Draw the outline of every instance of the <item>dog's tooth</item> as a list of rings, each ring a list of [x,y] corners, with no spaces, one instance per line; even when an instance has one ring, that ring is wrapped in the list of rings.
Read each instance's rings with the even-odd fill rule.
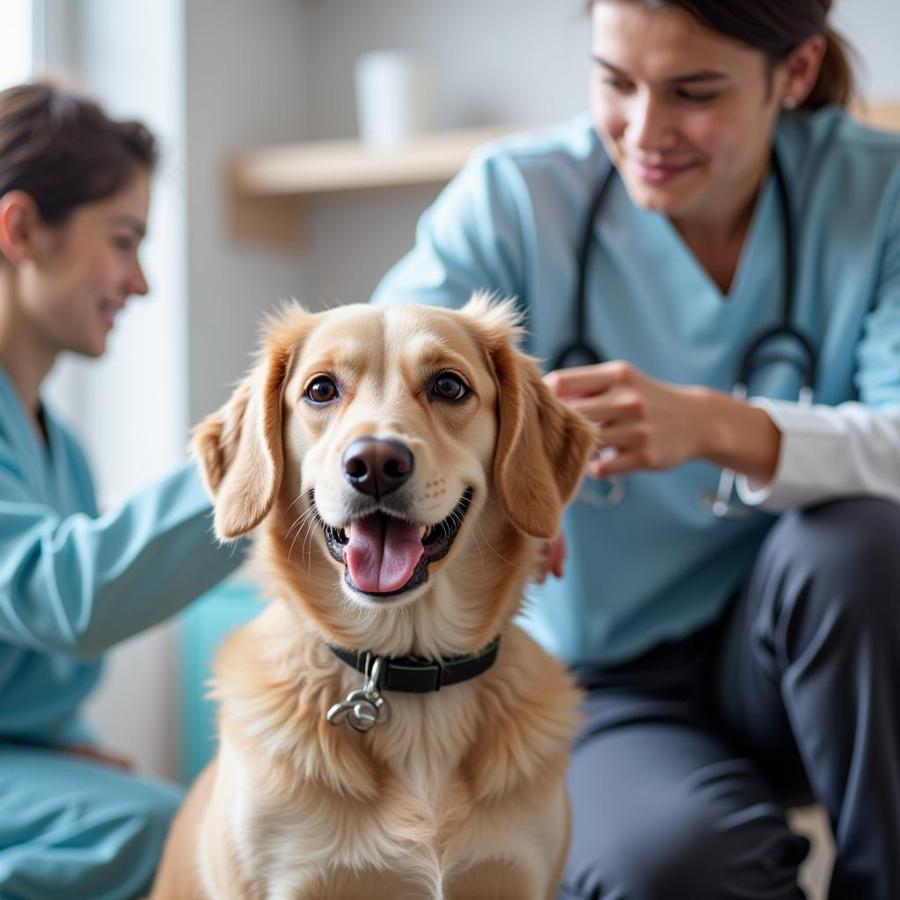
[[[419,531],[420,540],[424,539],[429,530],[429,526],[425,525],[421,525]]]

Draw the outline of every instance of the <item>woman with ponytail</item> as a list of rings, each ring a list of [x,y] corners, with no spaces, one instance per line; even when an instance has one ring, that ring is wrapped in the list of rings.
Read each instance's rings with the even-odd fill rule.
[[[788,828],[785,811],[792,803],[818,801],[828,812],[837,845],[830,900],[898,900],[900,884],[900,137],[869,131],[849,116],[853,82],[847,47],[829,25],[830,0],[591,0],[591,114],[544,133],[508,138],[478,153],[422,219],[414,249],[382,281],[374,301],[460,305],[479,288],[518,298],[528,330],[527,351],[547,362],[549,386],[597,425],[598,449],[581,492],[565,514],[562,537],[543,549],[542,568],[550,577],[529,597],[524,623],[541,643],[567,661],[587,693],[585,729],[574,747],[570,778],[574,830],[560,900],[710,900],[720,898],[800,899],[797,875],[809,843]]]

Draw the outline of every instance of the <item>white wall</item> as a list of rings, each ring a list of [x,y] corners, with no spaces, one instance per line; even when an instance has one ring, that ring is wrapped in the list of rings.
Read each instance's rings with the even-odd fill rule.
[[[311,44],[310,69],[316,85],[309,114],[314,133],[325,136],[349,136],[356,133],[352,73],[354,59],[368,50],[390,47],[410,48],[422,54],[437,77],[440,127],[502,122],[541,123],[570,116],[582,108],[587,86],[589,30],[582,0],[456,0],[452,4],[406,0],[384,0],[362,3],[352,0],[307,1],[310,26],[317,39]]]
[[[133,298],[114,330],[106,356],[99,362],[64,359],[53,376],[49,394],[83,438],[96,472],[100,501],[105,507],[171,469],[184,458],[187,431],[186,364],[186,229],[182,47],[183,33],[179,0],[131,0],[126,4],[95,0],[81,0],[77,3],[47,3],[48,59],[56,68],[77,74],[79,85],[100,99],[113,116],[142,118],[159,137],[164,161],[155,182],[148,237],[141,254],[152,290],[147,298]],[[175,692],[173,635],[171,626],[163,626],[124,644],[109,655],[106,676],[88,708],[88,716],[109,745],[126,751],[143,770],[175,772],[176,725],[170,699]]]
[[[314,137],[347,137],[356,134],[356,113],[352,76],[354,60],[369,49],[409,48],[426,60],[435,78],[438,127],[457,127],[501,122],[528,125],[568,117],[582,108],[587,86],[588,28],[581,0],[459,0],[452,4],[402,0],[360,3],[352,0],[306,1],[305,8],[311,36],[307,68],[310,89],[309,128]],[[314,201],[307,211],[308,239],[301,251],[307,261],[305,301],[315,304],[367,300],[382,273],[411,246],[413,222],[439,190],[422,188]]]
[[[224,167],[230,155],[240,148],[267,142],[296,140],[306,136],[306,113],[309,94],[305,65],[308,37],[304,4],[295,0],[265,0],[264,4],[237,0],[190,0],[185,4],[187,53],[185,86],[189,214],[188,248],[189,334],[191,353],[188,361],[189,413],[194,422],[224,401],[234,380],[246,370],[249,351],[255,347],[259,315],[280,298],[303,295],[305,285],[301,254],[236,245],[228,240]]]
[[[28,78],[32,65],[34,53],[32,29],[32,17],[31,0],[0,0],[0,90]]]
[[[90,426],[85,435],[92,456],[103,459],[99,480],[101,498],[110,503],[134,489],[136,472],[144,483],[162,475],[183,457],[188,417],[182,386],[186,377],[186,219],[183,108],[182,25],[178,0],[129,0],[129,4],[112,4],[105,0],[78,0],[79,15],[68,19],[74,57],[70,64],[85,90],[100,99],[112,116],[142,118],[159,138],[162,161],[155,180],[148,235],[141,254],[152,292],[145,298],[132,298],[111,336],[109,352],[98,362],[71,361],[66,381],[80,387],[77,394],[90,404]],[[158,59],[170,60],[160,68]]]
[[[875,101],[900,102],[900,2],[896,0],[837,0],[834,10],[834,23],[857,51],[860,64],[860,84],[866,96]]]

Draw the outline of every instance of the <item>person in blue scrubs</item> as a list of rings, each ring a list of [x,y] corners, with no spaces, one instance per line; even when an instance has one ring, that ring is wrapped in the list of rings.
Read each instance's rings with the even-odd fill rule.
[[[564,515],[563,538],[545,547],[543,567],[556,575],[532,591],[523,622],[544,646],[568,663],[587,692],[585,727],[574,746],[570,777],[574,831],[560,899],[647,900],[803,897],[796,878],[809,844],[786,825],[786,807],[815,799],[827,809],[837,846],[831,900],[896,900],[900,893],[900,138],[863,128],[845,111],[853,89],[848,57],[828,21],[828,0],[593,0],[591,114],[542,133],[506,138],[478,152],[419,222],[415,246],[381,281],[373,303],[422,302],[460,307],[476,289],[516,298],[528,330],[526,348],[550,369],[573,342],[588,343],[601,360],[548,372],[550,388],[597,424],[598,446],[582,491]],[[771,344],[750,376],[746,398],[731,392],[751,340],[783,322],[786,297],[789,325],[802,331],[818,357],[811,402],[801,402],[804,372],[796,341]],[[576,299],[582,238],[587,240],[585,333],[578,333]],[[723,470],[734,472],[738,502],[712,505]],[[600,171],[614,166],[597,212],[591,210]]]
[[[41,386],[62,351],[99,358],[128,298],[149,291],[137,254],[145,232],[156,148],[153,136],[140,123],[112,121],[94,103],[47,84],[30,84],[0,92],[0,897],[7,900],[122,900],[141,896],[152,880],[169,823],[182,797],[178,788],[131,773],[125,763],[100,749],[81,715],[83,704],[100,677],[102,655],[111,645],[167,618],[221,579],[240,562],[241,554],[218,547],[211,533],[211,506],[195,466],[188,465],[109,512],[99,512],[89,467],[79,442],[41,399]]]

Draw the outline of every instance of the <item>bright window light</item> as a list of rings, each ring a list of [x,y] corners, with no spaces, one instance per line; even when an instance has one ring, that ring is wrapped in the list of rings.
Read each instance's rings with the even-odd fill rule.
[[[0,0],[0,89],[30,79],[33,69],[32,0]]]

